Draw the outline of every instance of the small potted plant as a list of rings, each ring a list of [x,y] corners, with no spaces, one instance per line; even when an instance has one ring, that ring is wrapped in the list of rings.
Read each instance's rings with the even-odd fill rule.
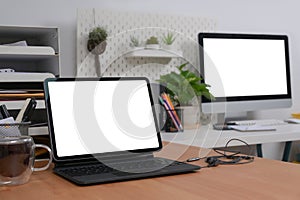
[[[168,93],[177,109],[181,109],[183,114],[184,120],[184,126],[186,130],[189,127],[195,127],[195,125],[199,123],[201,113],[200,109],[200,105],[193,105],[193,102],[201,102],[199,97],[203,96],[209,99],[214,100],[214,96],[210,93],[209,89],[209,85],[205,83],[201,83],[202,77],[198,76],[193,72],[187,69],[184,69],[188,63],[185,63],[177,67],[178,72],[173,71],[168,74],[160,76],[159,82],[166,88],[166,92]]]
[[[165,49],[171,50],[173,49],[173,45],[176,38],[173,33],[169,32],[165,35],[164,34],[162,40],[165,45],[164,46]]]
[[[159,43],[157,37],[153,36],[151,36],[148,40],[147,38],[146,44],[146,48],[153,49],[158,49],[160,48]]]
[[[105,50],[106,49],[107,41],[106,43],[107,35],[108,35],[106,29],[105,29],[101,27],[96,27],[89,33],[87,45],[87,49],[94,54],[98,55],[102,54]]]
[[[131,36],[130,39],[130,47],[134,50],[142,49],[143,47],[142,48],[139,40],[137,40],[139,39],[133,36]]]

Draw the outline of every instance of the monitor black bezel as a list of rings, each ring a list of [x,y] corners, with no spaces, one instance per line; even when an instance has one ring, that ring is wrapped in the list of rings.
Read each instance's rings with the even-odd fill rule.
[[[263,100],[286,99],[291,99],[292,97],[291,87],[290,66],[289,52],[288,35],[262,34],[255,34],[233,33],[214,33],[200,32],[198,35],[199,48],[200,60],[200,71],[203,77],[202,82],[205,82],[205,78],[204,55],[204,44],[203,40],[206,38],[235,39],[258,39],[265,40],[283,40],[285,48],[285,56],[286,66],[287,94],[265,95],[242,96],[234,96],[216,97],[212,102],[220,102],[243,101],[250,101]],[[212,101],[202,96],[202,103],[208,103]]]
[[[61,163],[70,161],[74,162],[75,161],[89,160],[110,159],[114,157],[123,156],[121,155],[127,156],[131,156],[135,153],[144,153],[157,151],[162,149],[162,142],[157,119],[155,109],[153,98],[153,94],[152,93],[149,79],[145,77],[102,77],[100,78],[49,78],[44,81],[45,102],[47,111],[48,123],[49,135],[50,133],[51,146],[53,154],[53,158],[56,163]],[[82,81],[124,81],[133,80],[131,81],[137,80],[141,80],[146,81],[153,114],[155,125],[157,136],[159,146],[154,148],[140,149],[131,150],[125,151],[120,151],[104,153],[91,154],[87,154],[71,156],[67,156],[59,157],[57,154],[55,135],[54,131],[52,114],[51,109],[51,104],[49,95],[49,91],[48,82],[59,82]]]

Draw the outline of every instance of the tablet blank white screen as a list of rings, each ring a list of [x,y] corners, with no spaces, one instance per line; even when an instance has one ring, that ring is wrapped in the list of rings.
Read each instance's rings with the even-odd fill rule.
[[[146,81],[142,80],[124,80],[120,81],[61,81],[48,83],[49,93],[57,153],[58,157],[68,156],[100,153],[129,150],[155,148],[159,147],[159,144]]]

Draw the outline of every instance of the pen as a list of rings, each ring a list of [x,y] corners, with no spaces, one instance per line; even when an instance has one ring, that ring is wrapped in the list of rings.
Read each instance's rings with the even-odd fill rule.
[[[28,122],[33,114],[34,111],[36,107],[37,103],[35,99],[31,98],[31,99],[28,105],[27,106],[22,119],[22,122]]]
[[[183,127],[182,126],[181,121],[178,116],[173,105],[169,96],[165,93],[164,94],[163,92],[162,97],[166,104],[172,112],[170,113],[174,114],[175,119],[178,124],[179,127],[181,131],[183,131]]]
[[[165,106],[166,105],[169,112],[173,117],[174,119],[175,124],[178,128],[178,131],[183,131],[183,128],[178,118],[178,116],[176,117],[175,109],[174,111],[169,104],[168,105],[167,101],[163,100],[165,102]]]
[[[200,157],[192,157],[194,158],[190,158],[185,161],[189,162],[192,162],[197,161],[201,159]]]
[[[1,116],[3,119],[11,117],[10,116],[10,115],[5,105],[4,104],[0,106],[0,110]]]
[[[168,106],[166,102],[167,101],[164,101],[160,96],[159,99],[164,107],[165,107],[166,111],[170,114],[169,115],[171,118],[177,130],[179,131],[181,130],[179,126],[177,121],[176,121],[175,117]]]

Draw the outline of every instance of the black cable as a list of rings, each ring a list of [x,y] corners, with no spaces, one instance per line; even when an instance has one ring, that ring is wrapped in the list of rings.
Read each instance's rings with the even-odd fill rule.
[[[208,164],[208,165],[204,167],[212,167],[220,165],[231,165],[242,164],[246,164],[250,163],[254,161],[254,157],[250,155],[251,151],[251,149],[250,145],[246,142],[242,140],[235,138],[228,140],[223,150],[218,149],[214,149],[215,152],[221,155],[217,156],[199,157],[188,158],[185,162],[192,162],[197,161],[203,159],[207,159],[205,160]],[[234,152],[231,151],[229,155],[228,153],[230,152],[225,150],[232,141],[238,141],[245,144],[248,147],[249,151],[247,155],[238,155],[242,153],[240,151]],[[222,160],[225,159],[230,159],[229,161],[227,160]]]

